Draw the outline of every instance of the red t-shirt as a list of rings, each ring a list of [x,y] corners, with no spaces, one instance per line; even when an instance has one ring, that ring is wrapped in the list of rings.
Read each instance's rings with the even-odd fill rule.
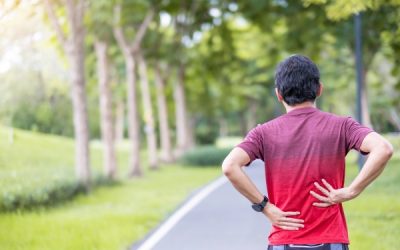
[[[274,226],[269,236],[269,245],[294,244],[343,243],[349,243],[346,221],[342,205],[338,204],[325,208],[316,207],[311,204],[317,200],[308,193],[312,190],[321,194],[315,187],[313,183],[318,182],[323,186],[321,179],[325,179],[335,188],[342,188],[344,184],[345,170],[345,156],[352,148],[359,151],[363,140],[372,130],[359,124],[353,119],[349,117],[342,117],[321,111],[312,107],[296,109],[275,119],[258,126],[251,130],[243,141],[238,146],[247,152],[251,160],[260,159],[265,162],[265,172],[268,196],[271,203],[284,211],[300,211],[301,215],[293,217],[304,219],[304,227],[296,231],[284,230]]]

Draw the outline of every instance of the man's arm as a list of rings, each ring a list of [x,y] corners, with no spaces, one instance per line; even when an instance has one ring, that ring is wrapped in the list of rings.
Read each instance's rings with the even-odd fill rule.
[[[254,184],[244,172],[241,167],[245,165],[250,161],[250,157],[244,150],[239,147],[235,147],[229,154],[225,159],[222,165],[222,169],[225,176],[228,178],[235,188],[251,202],[254,203],[259,203],[263,200],[263,196]],[[304,221],[300,219],[291,218],[287,216],[292,216],[299,215],[301,212],[284,212],[269,202],[268,202],[262,213],[266,215],[273,225],[281,228],[287,230],[297,230],[300,228],[304,227]]]
[[[360,150],[369,153],[369,156],[362,169],[352,183],[347,187],[339,189],[334,189],[329,183],[324,180],[322,182],[326,188],[323,187],[316,182],[315,187],[325,195],[318,194],[313,191],[309,192],[321,202],[312,203],[315,206],[322,207],[326,207],[349,200],[353,199],[359,195],[368,185],[380,175],[393,153],[393,147],[387,140],[380,135],[374,132],[372,132],[365,137],[361,145]]]

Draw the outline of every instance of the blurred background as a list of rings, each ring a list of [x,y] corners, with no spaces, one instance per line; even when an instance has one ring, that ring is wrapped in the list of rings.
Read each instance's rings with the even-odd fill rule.
[[[400,129],[400,1],[396,0],[301,0],[242,1],[214,0],[185,1],[177,0],[0,0],[0,249],[122,249],[140,239],[170,213],[187,195],[220,175],[219,165],[228,152],[252,127],[285,113],[283,107],[276,100],[274,89],[274,73],[276,64],[291,54],[302,54],[311,58],[320,68],[324,92],[316,105],[324,111],[357,117],[356,53],[355,36],[361,37],[362,67],[359,76],[361,117],[364,124],[387,136],[397,149],[400,144],[398,133]],[[399,171],[389,167],[382,177],[364,197],[346,207],[354,249],[395,249],[400,233]],[[348,162],[350,180],[357,172],[355,156],[351,156]],[[355,18],[361,21],[360,32],[356,35]],[[380,205],[375,212],[370,209],[371,202]],[[397,153],[391,165],[400,163]]]

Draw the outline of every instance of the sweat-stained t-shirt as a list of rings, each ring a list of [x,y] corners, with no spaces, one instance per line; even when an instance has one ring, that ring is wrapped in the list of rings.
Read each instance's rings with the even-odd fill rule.
[[[265,172],[268,196],[271,203],[284,211],[300,211],[300,215],[292,217],[304,219],[304,228],[294,231],[284,230],[274,226],[268,238],[270,245],[295,244],[342,243],[349,243],[346,221],[342,205],[338,204],[325,208],[316,207],[311,204],[318,200],[309,194],[311,190],[323,194],[312,184],[317,181],[323,186],[321,182],[323,178],[336,189],[344,187],[345,167],[345,156],[352,149],[360,151],[360,147],[365,136],[373,130],[359,124],[353,119],[349,117],[342,117],[321,111],[312,107],[306,107],[293,110],[277,118],[256,127],[249,132],[243,141],[237,146],[243,149],[249,156],[251,161],[258,159],[265,161]]]

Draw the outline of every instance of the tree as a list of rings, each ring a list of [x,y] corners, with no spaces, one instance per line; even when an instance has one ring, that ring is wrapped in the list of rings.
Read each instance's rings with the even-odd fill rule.
[[[317,0],[303,0],[305,6],[318,5],[322,5],[325,9],[327,18],[339,22],[350,22],[349,17],[357,13],[362,13],[363,64],[364,70],[362,80],[363,90],[361,98],[362,110],[363,110],[362,117],[363,123],[372,127],[368,97],[367,90],[368,92],[368,72],[372,64],[377,53],[381,50],[383,45],[389,45],[392,49],[395,55],[400,43],[397,37],[399,28],[400,1],[396,0],[392,1],[385,1],[381,0],[375,1],[364,1],[360,0],[354,1],[336,0],[321,2]],[[345,35],[341,35],[340,39],[351,48],[354,55],[354,43],[353,36]],[[391,112],[393,113],[393,108]]]
[[[91,1],[90,8],[90,14],[88,19],[89,33],[93,38],[88,41],[93,40],[97,63],[97,72],[99,96],[100,122],[101,128],[101,136],[103,144],[103,162],[105,175],[110,179],[114,179],[117,169],[117,165],[115,147],[115,136],[112,101],[111,84],[111,70],[108,52],[110,45],[113,41],[112,32],[112,10],[112,4],[108,1],[98,1]]]
[[[190,145],[188,140],[192,135],[188,135],[188,119],[185,94],[185,89],[184,85],[185,81],[185,66],[182,62],[178,65],[177,74],[177,78],[176,82],[174,86],[174,94],[176,122],[176,139],[177,137],[176,153],[179,158],[182,154],[186,151]]]
[[[161,151],[159,157],[161,161],[168,163],[172,162],[174,159],[172,148],[168,116],[167,89],[166,90],[168,79],[171,77],[170,70],[173,64],[172,59],[174,53],[171,41],[173,40],[172,35],[171,28],[168,23],[161,23],[161,18],[158,18],[156,25],[149,30],[146,40],[141,49],[145,52],[149,67],[152,69],[154,86],[156,94],[156,108],[158,116],[158,119]],[[166,15],[162,8],[168,7],[168,3],[166,6],[161,5],[157,6],[158,12],[162,15]]]
[[[109,68],[108,57],[107,53],[108,45],[105,41],[99,40],[95,40],[95,47],[97,59],[97,72],[99,80],[100,107],[101,119],[101,132],[104,150],[103,156],[104,162],[104,168],[106,176],[111,179],[115,176],[117,166],[116,165],[116,157],[114,141],[114,130],[112,110],[112,102],[110,84]]]
[[[200,113],[202,117],[208,117],[204,121],[208,121],[207,131],[199,127],[196,134],[203,143],[213,143],[205,137],[209,135],[215,136],[216,129],[211,129],[215,124],[213,120],[219,119],[222,130],[244,134],[251,128],[261,121],[260,110],[261,105],[271,100],[269,90],[273,88],[273,69],[277,61],[276,51],[277,38],[273,33],[262,32],[257,26],[249,22],[238,24],[240,14],[235,14],[227,17],[218,25],[203,33],[201,41],[194,47],[191,58],[188,79],[191,83],[188,87],[189,107],[192,113]],[[263,108],[263,119],[268,108]]]
[[[174,87],[175,115],[176,137],[177,141],[176,148],[176,154],[178,157],[194,145],[194,135],[193,130],[194,122],[188,114],[187,108],[185,86],[186,72],[186,68],[188,61],[186,53],[185,53],[192,36],[196,31],[200,30],[202,24],[210,23],[212,22],[212,18],[209,13],[210,3],[207,1],[176,1],[170,6],[172,6],[169,10],[172,17],[172,23],[175,35],[174,36],[174,48],[175,54],[173,62],[177,65],[176,70],[176,81]]]
[[[155,132],[155,125],[152,106],[150,89],[149,84],[148,76],[147,65],[146,61],[142,54],[138,51],[136,57],[138,64],[139,71],[138,69],[141,84],[141,88],[143,105],[143,109],[145,125],[145,130],[147,142],[147,154],[148,156],[150,169],[157,169],[158,167],[157,139]]]
[[[165,92],[166,78],[162,71],[161,66],[156,61],[154,70],[155,78],[154,82],[155,84],[157,100],[158,113],[158,117],[160,132],[161,154],[160,156],[163,161],[169,163],[174,160],[172,149],[170,132],[169,130],[168,113],[166,97]],[[164,70],[168,73],[168,68]]]
[[[63,28],[56,14],[54,3],[50,0],[44,0],[44,4],[49,18],[54,29],[59,42],[63,48],[68,59],[71,75],[70,79],[72,91],[71,91],[73,107],[73,114],[75,137],[76,144],[75,149],[75,165],[76,173],[80,181],[88,187],[90,183],[90,167],[89,144],[89,137],[88,120],[87,105],[85,83],[85,68],[84,61],[85,57],[84,46],[85,30],[83,22],[86,1],[82,0],[64,0],[63,5],[66,11],[66,15],[69,31],[68,33],[64,32]]]
[[[128,85],[127,92],[128,119],[129,123],[128,130],[132,146],[131,157],[130,176],[142,176],[142,171],[140,165],[139,151],[140,147],[140,135],[137,103],[136,88],[136,63],[135,56],[140,49],[140,45],[148,27],[154,15],[154,9],[149,8],[145,17],[139,26],[134,38],[131,42],[128,42],[124,32],[121,14],[121,4],[116,4],[114,8],[114,15],[115,21],[113,29],[114,35],[121,50],[125,61],[125,66],[127,85]]]

